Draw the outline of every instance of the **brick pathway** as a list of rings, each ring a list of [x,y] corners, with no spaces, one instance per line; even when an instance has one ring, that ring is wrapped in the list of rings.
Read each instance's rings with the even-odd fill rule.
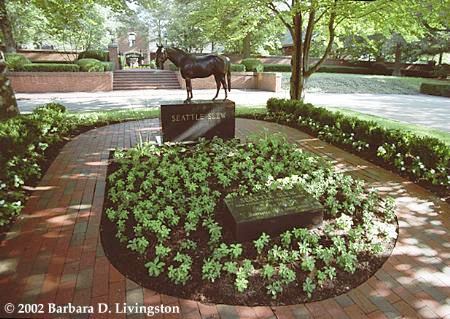
[[[158,120],[149,120],[123,123],[92,130],[79,136],[65,146],[26,204],[20,221],[14,225],[0,249],[0,316],[6,316],[3,310],[3,303],[41,303],[54,302],[60,304],[94,305],[101,302],[108,303],[123,302],[150,305],[163,304],[180,306],[181,314],[163,317],[168,318],[316,318],[395,318],[403,317],[450,318],[450,237],[448,233],[450,221],[450,207],[423,189],[395,175],[341,150],[293,129],[274,124],[242,119],[237,119],[238,137],[243,138],[250,133],[266,128],[271,132],[280,131],[288,135],[290,141],[298,143],[303,148],[329,158],[334,161],[338,169],[364,179],[382,192],[395,196],[397,200],[400,235],[392,255],[381,269],[365,283],[346,294],[320,302],[278,307],[245,307],[221,305],[209,305],[171,297],[143,288],[121,275],[108,261],[104,254],[99,238],[99,227],[105,189],[105,179],[109,149],[132,146],[141,139],[146,140],[159,131]],[[126,318],[126,315],[108,315],[103,318]],[[140,318],[134,314],[128,318]],[[75,316],[82,319],[90,316]],[[101,318],[99,314],[90,318]]]

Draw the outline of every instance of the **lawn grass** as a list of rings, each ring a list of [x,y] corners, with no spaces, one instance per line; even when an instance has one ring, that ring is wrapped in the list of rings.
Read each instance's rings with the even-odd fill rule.
[[[420,83],[443,83],[443,81],[432,79],[413,77],[402,77],[375,75],[346,74],[330,73],[314,73],[310,78],[306,85],[306,92],[333,93],[388,94],[420,94]],[[289,89],[290,73],[282,73],[282,89]]]

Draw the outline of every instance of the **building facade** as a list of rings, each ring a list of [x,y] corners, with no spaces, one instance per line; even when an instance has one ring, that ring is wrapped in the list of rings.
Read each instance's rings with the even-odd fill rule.
[[[150,64],[150,55],[149,42],[148,37],[143,33],[138,31],[130,30],[128,32],[119,37],[117,42],[119,54],[126,58],[126,62],[128,66],[135,67],[146,64]]]

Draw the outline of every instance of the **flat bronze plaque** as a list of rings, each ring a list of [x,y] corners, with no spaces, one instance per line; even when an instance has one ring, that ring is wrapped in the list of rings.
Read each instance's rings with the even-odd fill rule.
[[[231,226],[234,232],[236,240],[241,241],[246,241],[259,238],[260,234],[264,232],[273,236],[295,227],[314,227],[320,225],[323,220],[323,206],[315,199],[311,195],[300,189],[294,189],[290,190],[278,190],[267,193],[256,194],[243,197],[226,198],[224,201],[230,215],[228,219]]]

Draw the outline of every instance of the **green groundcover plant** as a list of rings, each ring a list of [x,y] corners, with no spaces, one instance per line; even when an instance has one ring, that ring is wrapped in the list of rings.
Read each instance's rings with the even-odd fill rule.
[[[303,151],[280,135],[252,137],[245,145],[236,140],[224,141],[218,138],[211,141],[201,141],[194,146],[141,144],[128,150],[117,150],[114,154],[113,167],[108,179],[106,216],[115,226],[116,236],[123,245],[141,257],[150,277],[161,277],[175,285],[188,285],[194,276],[209,284],[227,278],[234,283],[235,293],[244,293],[251,289],[252,281],[262,280],[268,296],[276,298],[288,288],[299,287],[309,299],[317,291],[333,283],[337,275],[343,272],[352,274],[359,268],[358,261],[362,255],[379,255],[397,237],[393,198],[382,199],[374,190],[368,190],[363,182],[341,173],[337,173],[329,162]],[[277,236],[270,236],[263,232],[255,241],[243,243],[233,242],[223,224],[223,199],[227,197],[242,196],[281,189],[290,189],[301,188],[321,202],[325,209],[323,225],[316,229],[292,228]]]

